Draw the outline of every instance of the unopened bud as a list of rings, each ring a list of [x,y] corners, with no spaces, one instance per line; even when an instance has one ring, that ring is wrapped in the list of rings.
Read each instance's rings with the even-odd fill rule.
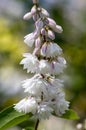
[[[34,5],[31,10],[31,14],[34,15],[36,12],[36,6]]]
[[[43,26],[43,22],[40,20],[39,20],[34,24],[36,25],[36,29],[37,29],[41,30]]]
[[[33,20],[36,21],[39,19],[39,15],[38,14],[34,14],[33,16]]]
[[[40,48],[41,44],[41,39],[42,38],[38,37],[35,42],[35,46],[36,48]]]
[[[43,8],[42,7],[41,11],[44,16],[49,17],[49,15],[48,11]]]
[[[47,50],[47,45],[48,44],[44,43],[41,49],[41,54],[42,56],[46,56]]]
[[[56,22],[52,19],[51,18],[47,18],[49,21],[49,26],[52,27],[52,26],[55,27],[56,26]]]
[[[29,20],[32,16],[31,12],[27,12],[29,13],[26,13],[23,17],[24,20]]]
[[[41,34],[44,35],[48,34],[47,33],[45,29],[43,27],[41,30]]]
[[[55,26],[57,27],[53,30],[58,33],[62,33],[63,30],[61,26],[57,25]]]
[[[55,39],[55,37],[54,33],[50,30],[48,30],[48,37],[53,40]]]

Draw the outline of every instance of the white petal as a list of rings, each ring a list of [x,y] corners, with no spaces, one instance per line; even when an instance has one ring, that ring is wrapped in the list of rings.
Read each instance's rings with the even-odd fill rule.
[[[15,105],[14,109],[18,110],[16,111],[27,113],[32,112],[33,114],[36,113],[37,108],[37,104],[35,98],[25,98],[20,101],[20,102]]]
[[[38,97],[36,96],[40,96],[41,98],[42,91],[45,96],[47,92],[46,87],[47,84],[46,84],[45,80],[41,79],[43,78],[38,75],[36,75],[34,76],[31,78],[24,81],[22,86],[23,86],[24,89],[25,87],[25,92],[28,92],[30,96],[31,95],[32,97],[32,95]]]
[[[40,60],[39,65],[39,72],[41,72],[43,74],[49,74],[51,71],[50,65],[47,60]]]
[[[23,38],[25,38],[24,42],[30,47],[32,47],[34,43],[35,39],[33,33],[31,33],[27,35]]]
[[[52,56],[51,57],[59,55],[62,53],[62,48],[61,50],[60,46],[55,43],[50,43],[49,47],[50,45],[50,54],[48,54]]]

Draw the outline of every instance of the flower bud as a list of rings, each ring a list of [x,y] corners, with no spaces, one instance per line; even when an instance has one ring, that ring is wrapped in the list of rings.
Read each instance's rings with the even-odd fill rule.
[[[55,37],[54,33],[50,30],[48,30],[48,37],[53,40],[55,39]]]
[[[47,35],[47,33],[45,29],[43,27],[41,30],[41,34],[43,35]]]
[[[41,49],[41,54],[42,56],[46,56],[47,52],[47,43],[44,43]]]
[[[36,21],[40,18],[39,17],[38,14],[34,14],[33,16],[33,20]]]
[[[42,38],[38,37],[35,42],[35,46],[36,48],[40,48],[41,44],[41,39]]]
[[[34,5],[31,10],[31,14],[34,15],[36,12],[36,6]]]
[[[49,17],[49,13],[47,12],[48,11],[43,8],[41,8],[41,12],[44,16]]]
[[[40,20],[36,21],[35,26],[36,24],[36,29],[37,29],[41,30],[43,26],[43,22],[39,19]]]
[[[62,33],[63,30],[61,26],[57,25],[56,24],[56,28],[54,28],[54,31],[58,33]]]
[[[47,19],[45,19],[44,23],[47,24],[49,24],[49,20]]]
[[[31,12],[27,12],[29,13],[26,13],[23,17],[24,20],[29,20],[32,16]]]
[[[56,27],[56,23],[53,19],[49,18],[47,18],[49,21],[49,26],[52,28]]]
[[[58,60],[58,62],[64,65],[66,65],[66,61],[63,57],[59,56],[57,60]]]
[[[35,55],[39,53],[39,48],[35,48],[33,52],[33,55]]]

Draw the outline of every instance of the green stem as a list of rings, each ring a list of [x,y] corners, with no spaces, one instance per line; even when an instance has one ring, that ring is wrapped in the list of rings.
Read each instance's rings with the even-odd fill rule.
[[[39,129],[38,128],[39,123],[39,119],[38,118],[35,126],[35,130]]]

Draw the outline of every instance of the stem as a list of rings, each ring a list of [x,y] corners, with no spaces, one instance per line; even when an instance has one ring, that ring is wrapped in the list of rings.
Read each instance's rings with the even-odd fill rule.
[[[39,124],[39,120],[38,118],[35,126],[35,130],[37,130]]]

